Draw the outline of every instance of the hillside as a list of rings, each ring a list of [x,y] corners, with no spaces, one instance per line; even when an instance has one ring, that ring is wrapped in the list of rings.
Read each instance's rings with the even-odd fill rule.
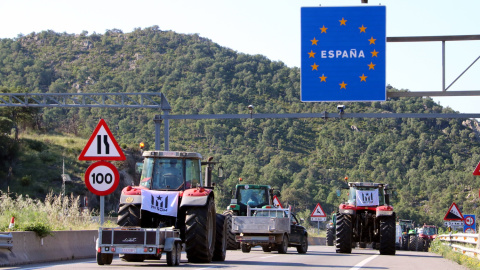
[[[469,120],[423,119],[245,119],[241,120],[172,120],[170,129],[171,149],[201,152],[204,157],[212,155],[221,162],[227,173],[227,179],[217,186],[218,200],[222,208],[228,204],[230,192],[240,176],[248,183],[270,184],[281,191],[281,201],[292,205],[306,216],[319,201],[326,212],[331,213],[342,199],[336,196],[336,190],[343,186],[343,177],[348,176],[350,181],[371,181],[388,183],[396,187],[393,203],[397,210],[397,216],[424,222],[439,224],[450,204],[455,201],[465,213],[477,214],[478,194],[478,180],[472,176],[472,171],[480,160],[480,142],[474,130],[479,124]],[[173,108],[171,114],[245,114],[249,104],[255,105],[255,113],[295,113],[336,111],[336,103],[303,103],[299,102],[300,72],[299,68],[289,68],[280,62],[274,62],[260,55],[246,55],[221,46],[197,35],[184,35],[153,27],[126,33],[114,29],[102,34],[84,32],[76,35],[48,31],[0,41],[0,89],[5,92],[77,93],[82,92],[163,92]],[[22,132],[28,131],[37,134],[68,134],[87,139],[101,117],[105,119],[120,145],[133,153],[140,141],[146,142],[147,148],[154,149],[154,130],[153,117],[159,111],[136,109],[40,109],[36,110],[0,108],[1,147],[5,149],[0,156],[0,187],[5,190],[5,179],[17,183],[15,192],[32,193],[20,181],[29,174],[38,183],[60,182],[62,149],[58,148],[55,155],[50,154],[53,146],[30,139],[22,139]],[[363,112],[430,113],[451,112],[450,108],[444,108],[429,98],[394,98],[384,102],[345,103],[348,112],[356,113]],[[70,159],[71,173],[80,181],[87,165],[74,161],[82,149],[78,147],[67,151]],[[35,165],[37,172],[24,171],[32,163],[24,158],[26,146],[39,163]],[[132,162],[119,165],[132,174],[135,157],[131,157]],[[21,141],[14,141],[14,132],[9,132],[15,125],[19,128]],[[79,188],[69,191],[81,194],[87,192]],[[37,189],[33,194],[41,197],[42,191]],[[387,91],[399,91],[390,85]],[[56,172],[44,174],[50,168]]]

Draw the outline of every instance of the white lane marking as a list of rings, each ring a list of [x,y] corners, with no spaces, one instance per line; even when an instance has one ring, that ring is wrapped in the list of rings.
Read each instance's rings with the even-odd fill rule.
[[[278,256],[280,255],[269,255],[271,256],[259,257],[262,258],[269,258]]]
[[[357,270],[362,268],[362,266],[363,266],[380,255],[377,254],[372,256],[371,256],[365,259],[354,266],[355,267],[350,268],[350,270]]]

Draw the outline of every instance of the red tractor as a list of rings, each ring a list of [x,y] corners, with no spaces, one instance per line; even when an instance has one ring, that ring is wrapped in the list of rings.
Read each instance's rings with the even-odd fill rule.
[[[419,228],[418,232],[417,245],[421,248],[417,249],[419,251],[423,249],[423,251],[428,252],[428,250],[432,241],[436,238],[438,231],[437,227],[433,225],[425,225],[425,223],[423,227]]]
[[[180,230],[180,237],[185,246],[188,261],[195,262],[207,263],[213,260],[220,261],[225,260],[226,248],[226,237],[227,229],[224,216],[216,213],[211,177],[214,163],[210,157],[207,162],[202,162],[202,157],[199,153],[170,151],[145,151],[143,155],[144,159],[139,186],[127,186],[122,191],[119,207],[117,224],[121,226],[132,226],[144,228],[152,228],[173,227]],[[123,254],[122,259],[129,261],[142,261],[147,258],[143,255],[135,254]],[[205,183],[202,178],[202,165],[206,165]],[[219,176],[224,173],[219,167]]]
[[[360,182],[349,182],[349,197],[347,202],[340,204],[339,209],[336,215],[336,253],[351,253],[352,248],[358,243],[360,248],[365,248],[367,244],[371,243],[373,248],[379,249],[381,255],[395,255],[395,232],[396,226],[395,221],[395,213],[392,206],[389,203],[389,197],[387,184]]]

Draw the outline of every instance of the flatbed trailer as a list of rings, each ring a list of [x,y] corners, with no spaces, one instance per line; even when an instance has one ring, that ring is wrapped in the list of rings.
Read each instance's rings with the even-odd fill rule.
[[[161,228],[146,228],[128,227],[106,228],[100,227],[98,237],[96,244],[96,256],[98,265],[108,265],[112,263],[114,254],[122,254],[127,260],[140,262],[146,259],[160,259],[162,254],[165,253],[168,266],[174,266],[179,265],[181,257],[182,243],[179,230],[171,227]]]

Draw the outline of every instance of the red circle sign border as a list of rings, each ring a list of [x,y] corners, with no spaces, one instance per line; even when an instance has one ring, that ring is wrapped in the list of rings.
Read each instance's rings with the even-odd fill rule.
[[[104,161],[99,161],[90,165],[87,169],[85,174],[85,178],[84,178],[86,186],[90,191],[96,195],[101,196],[109,195],[110,194],[118,187],[120,179],[118,170],[117,169],[114,165],[108,162]],[[89,179],[91,171],[97,167],[99,167],[100,166],[105,166],[112,170],[114,174],[114,182],[112,186],[108,189],[104,191],[100,191],[95,189],[90,183]]]
[[[465,223],[468,227],[469,226],[473,225],[473,218],[469,216],[465,219]],[[471,222],[467,222],[467,220],[469,221]]]

